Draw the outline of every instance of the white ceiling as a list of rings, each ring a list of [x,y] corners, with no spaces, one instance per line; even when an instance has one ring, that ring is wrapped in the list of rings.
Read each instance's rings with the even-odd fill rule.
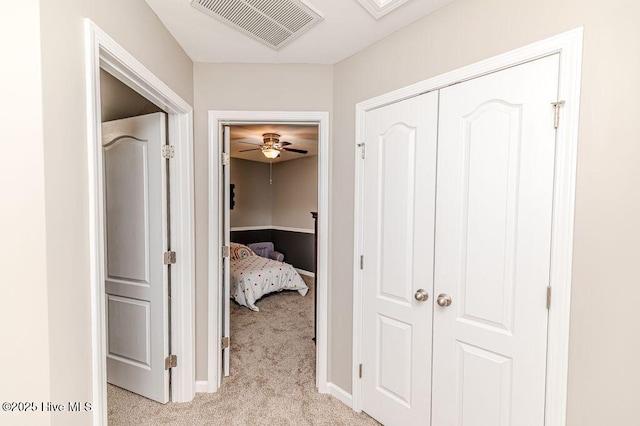
[[[307,4],[322,15],[324,19],[307,33],[278,51],[272,49],[196,9],[190,5],[190,0],[145,0],[194,62],[231,63],[303,63],[334,64],[413,22],[429,14],[454,0],[409,0],[396,9],[377,20],[356,0],[304,0]]]
[[[274,163],[304,158],[317,155],[318,149],[318,125],[295,125],[273,124],[254,124],[250,125],[238,125],[230,127],[230,157],[267,163],[271,161]],[[290,148],[308,150],[307,154],[294,153],[294,152],[281,151],[280,157],[272,160],[267,159],[259,149],[263,142],[262,135],[266,133],[276,133],[280,135],[280,142],[289,142],[292,144],[285,147]]]

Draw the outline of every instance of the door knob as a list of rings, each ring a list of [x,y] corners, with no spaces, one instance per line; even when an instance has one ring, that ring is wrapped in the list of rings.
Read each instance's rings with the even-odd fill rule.
[[[415,293],[415,295],[414,296],[417,301],[422,302],[428,300],[429,296],[427,292],[423,289],[418,289]]]
[[[437,298],[437,302],[439,306],[446,307],[450,306],[452,302],[451,296],[447,294],[441,293]]]

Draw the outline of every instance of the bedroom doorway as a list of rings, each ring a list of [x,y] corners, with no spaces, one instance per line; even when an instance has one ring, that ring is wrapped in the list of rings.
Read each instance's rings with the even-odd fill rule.
[[[269,330],[288,330],[280,338],[292,339],[291,345],[305,347],[301,359],[315,359],[314,349],[315,309],[314,299],[316,253],[313,215],[318,209],[318,124],[255,123],[223,126],[224,151],[229,157],[223,166],[223,236],[224,246],[230,246],[229,256],[223,257],[223,336],[233,342],[235,350],[251,346],[255,334],[270,334]],[[223,347],[223,378],[232,374],[230,362],[230,347],[226,343]],[[296,329],[300,334],[293,333],[291,327],[287,327],[287,316],[277,314],[277,308],[299,318]],[[286,344],[272,339],[263,341],[262,348]],[[296,290],[304,299],[291,296]],[[249,354],[235,354],[235,360]],[[290,353],[293,362],[296,358]]]
[[[259,321],[279,321],[284,325],[262,329],[258,326],[256,333],[272,346],[276,342],[268,336],[269,330],[279,333],[290,320],[276,315],[286,312],[309,326],[307,352],[301,359],[315,358],[315,362],[303,368],[316,370],[311,379],[320,393],[327,393],[326,366],[326,299],[327,228],[328,196],[328,117],[328,113],[210,111],[210,163],[209,268],[209,323],[208,392],[215,392],[222,384],[223,378],[231,372],[229,358],[236,348],[238,357],[244,357],[245,339],[239,339],[235,348],[232,324],[239,327]],[[257,300],[264,295],[282,290],[296,290],[304,296],[315,284],[317,309],[313,313],[313,294],[303,298],[291,291]],[[301,190],[304,179],[313,180],[313,188]],[[231,260],[238,274],[231,284]],[[311,213],[317,213],[317,235],[314,229],[315,216]],[[264,282],[264,270],[272,278]],[[314,316],[317,322],[317,333],[313,328]],[[283,264],[280,250],[286,254]],[[254,312],[264,305],[264,312]],[[229,303],[232,296],[237,302]],[[274,316],[270,318],[266,307]],[[312,340],[316,336],[315,347]]]
[[[135,391],[161,401],[190,402],[195,394],[193,354],[195,350],[194,329],[194,272],[193,233],[192,126],[192,107],[188,104],[90,20],[85,18],[87,104],[88,196],[91,274],[93,424],[107,424],[107,359],[118,355],[124,364],[137,364],[139,373],[143,370],[152,370],[161,380]],[[121,219],[123,209],[113,217],[108,210],[110,204],[126,203],[140,207],[140,196],[146,191],[149,200],[170,192],[166,210],[172,212],[159,227],[148,221],[146,228],[141,223],[151,216],[146,206],[137,209],[137,218],[125,218],[138,234],[153,233],[155,239],[137,238],[137,261],[134,265],[113,247],[110,259],[107,241],[114,242],[114,231],[122,241],[126,236],[122,229],[107,228],[111,219]],[[144,264],[148,260],[158,263],[158,258],[148,259],[146,253],[167,247],[157,239],[171,240],[171,251],[179,253],[179,261],[160,273],[163,282],[170,276],[173,289],[169,298],[158,303],[166,305],[159,309],[149,307],[160,293],[151,288],[151,300],[144,299],[141,276],[148,278],[151,274]],[[101,125],[113,111],[103,111],[100,89],[107,79],[136,94],[126,97],[126,109],[137,108],[135,121],[145,121],[128,128],[124,119],[115,130]],[[118,281],[123,276],[136,280],[139,288],[136,294],[118,294],[108,280]],[[166,142],[163,137],[152,136],[166,134],[172,146],[166,151],[172,154],[168,166],[170,183],[157,178],[165,174],[166,156],[161,153]],[[152,348],[141,346],[138,339],[148,342],[162,340],[163,345]],[[126,333],[110,333],[109,321],[120,322],[118,330]],[[109,202],[106,192],[119,188],[119,196]],[[180,359],[180,368],[167,367],[167,359]],[[120,371],[125,381],[132,382],[128,373]],[[136,185],[130,185],[132,179],[122,179],[125,175],[135,178]],[[162,324],[160,332],[155,325],[159,320]],[[157,237],[159,228],[165,237]],[[114,96],[120,99],[124,93],[120,92]],[[107,298],[118,303],[107,304]],[[160,269],[153,264],[154,274]],[[150,395],[159,391],[161,397]],[[153,142],[144,141],[148,136]]]

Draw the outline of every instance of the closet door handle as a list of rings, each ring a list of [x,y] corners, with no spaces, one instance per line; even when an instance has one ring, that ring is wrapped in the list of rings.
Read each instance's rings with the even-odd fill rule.
[[[452,299],[450,295],[442,293],[437,298],[437,303],[439,306],[446,307],[450,306],[452,302]]]
[[[427,292],[423,289],[419,289],[415,292],[414,296],[417,301],[422,302],[428,300],[429,296]]]

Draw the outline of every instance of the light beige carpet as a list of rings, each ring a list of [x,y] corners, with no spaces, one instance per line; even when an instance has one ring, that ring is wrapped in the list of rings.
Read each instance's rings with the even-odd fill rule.
[[[222,387],[216,394],[198,394],[191,403],[162,405],[114,386],[108,385],[108,419],[110,425],[348,425],[378,425],[375,421],[363,413],[358,414],[333,397],[317,393],[315,386],[315,346],[313,340],[313,280],[304,277],[311,290],[304,298],[294,291],[287,291],[267,296],[256,303],[261,312],[254,312],[231,301],[231,348],[231,376],[225,379]]]

